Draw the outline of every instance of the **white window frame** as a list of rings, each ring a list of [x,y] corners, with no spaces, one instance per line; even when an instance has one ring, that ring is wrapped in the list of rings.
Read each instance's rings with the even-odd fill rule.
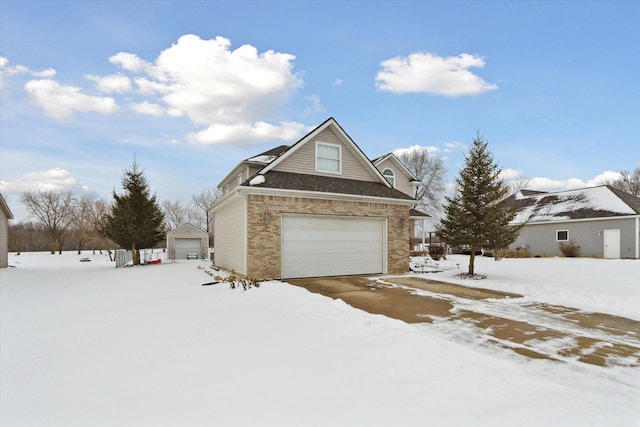
[[[342,147],[341,145],[323,142],[317,141],[315,147],[315,154],[316,172],[335,174],[342,174]],[[319,154],[319,146],[324,146],[328,147],[337,148],[338,150],[338,171],[332,170],[328,170],[320,168],[318,160],[320,159]],[[335,159],[324,158],[330,160],[337,160]]]
[[[396,180],[395,173],[392,169],[388,168],[385,168],[382,172],[383,175],[387,181],[388,182],[392,185],[393,188],[396,188]],[[390,173],[390,175],[385,174],[388,170]],[[391,181],[389,179],[390,177]]]
[[[561,242],[568,242],[569,240],[569,230],[563,229],[561,230],[556,230],[556,241]],[[566,234],[566,239],[559,239],[559,233],[562,233],[560,232],[565,232]]]

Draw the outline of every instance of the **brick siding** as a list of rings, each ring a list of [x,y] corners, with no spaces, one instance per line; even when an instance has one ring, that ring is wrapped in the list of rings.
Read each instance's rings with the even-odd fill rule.
[[[388,238],[387,249],[389,274],[400,274],[408,271],[409,251],[409,234],[410,224],[408,206],[395,204],[341,200],[314,199],[301,197],[289,197],[258,195],[247,195],[247,231],[248,235],[247,276],[261,280],[281,277],[281,219],[283,213],[302,214],[322,214],[388,218]],[[269,213],[269,221],[264,220],[264,213]]]

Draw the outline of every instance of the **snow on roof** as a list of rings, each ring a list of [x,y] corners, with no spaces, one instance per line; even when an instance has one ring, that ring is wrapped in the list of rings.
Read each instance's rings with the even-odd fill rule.
[[[252,162],[264,163],[267,164],[272,162],[278,156],[270,155],[260,155],[247,159],[247,161]]]
[[[265,181],[265,176],[263,175],[257,175],[251,179],[249,183],[250,186],[259,185],[264,183]]]
[[[605,217],[632,215],[637,214],[636,210],[623,200],[609,186],[600,186],[561,192],[524,195],[520,192],[513,197],[511,204],[519,211],[513,222],[518,223],[527,222],[536,222]]]

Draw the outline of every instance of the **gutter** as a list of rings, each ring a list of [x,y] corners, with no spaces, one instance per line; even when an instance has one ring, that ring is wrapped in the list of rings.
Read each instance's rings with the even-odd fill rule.
[[[241,186],[236,191],[238,195],[247,194],[254,194],[280,196],[303,197],[311,199],[327,199],[340,200],[376,202],[381,203],[397,204],[413,206],[418,202],[413,199],[400,199],[371,196],[359,195],[340,193],[321,192],[304,190],[296,190],[278,189],[263,187],[253,187]]]

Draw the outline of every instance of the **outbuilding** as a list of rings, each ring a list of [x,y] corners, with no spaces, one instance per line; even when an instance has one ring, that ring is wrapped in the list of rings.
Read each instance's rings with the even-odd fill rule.
[[[8,221],[14,217],[6,202],[2,195],[0,193],[0,268],[4,268],[8,266]]]
[[[167,233],[167,247],[169,259],[206,259],[208,255],[209,241],[208,233],[204,230],[190,223],[186,223],[174,229]]]

